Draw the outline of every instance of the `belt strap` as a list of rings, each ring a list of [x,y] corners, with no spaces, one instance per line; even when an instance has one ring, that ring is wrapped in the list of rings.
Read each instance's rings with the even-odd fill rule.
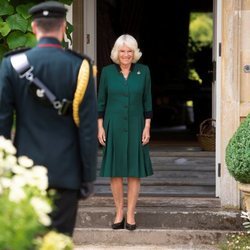
[[[10,57],[10,60],[12,65],[15,70],[19,75],[20,78],[25,78],[30,82],[34,84],[37,88],[36,93],[37,97],[41,98],[46,97],[52,105],[58,112],[59,115],[65,115],[67,112],[69,107],[72,102],[67,100],[68,99],[64,99],[61,101],[57,100],[57,98],[44,84],[40,79],[34,76],[33,71],[33,66],[31,66],[25,53],[19,53],[21,54],[14,55]]]

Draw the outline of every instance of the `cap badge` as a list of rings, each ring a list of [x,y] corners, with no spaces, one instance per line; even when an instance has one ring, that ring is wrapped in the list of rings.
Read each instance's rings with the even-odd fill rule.
[[[137,74],[140,75],[142,73],[139,71],[137,71]]]
[[[48,16],[49,15],[49,11],[48,10],[44,10],[43,12],[43,16]]]

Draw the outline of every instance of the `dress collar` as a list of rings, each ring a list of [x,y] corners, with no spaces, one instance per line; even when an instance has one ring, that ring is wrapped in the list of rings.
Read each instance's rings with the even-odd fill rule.
[[[123,71],[122,70],[119,64],[115,64],[116,67],[118,71],[119,72]],[[132,63],[130,68],[130,72],[132,72],[135,66],[136,65]]]

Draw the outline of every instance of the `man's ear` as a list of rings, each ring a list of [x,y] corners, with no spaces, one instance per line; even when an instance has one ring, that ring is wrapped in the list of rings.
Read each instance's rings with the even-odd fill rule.
[[[63,23],[63,31],[65,34],[66,30],[67,24],[65,20]]]
[[[33,33],[36,34],[37,32],[37,26],[35,22],[33,20],[31,24],[31,25]]]

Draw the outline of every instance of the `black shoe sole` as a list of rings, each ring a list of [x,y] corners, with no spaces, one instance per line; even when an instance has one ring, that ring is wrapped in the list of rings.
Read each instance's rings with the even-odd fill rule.
[[[125,220],[124,218],[121,222],[117,223],[113,223],[111,227],[113,228],[111,229],[116,229],[114,230],[119,229],[124,229]]]
[[[131,231],[136,229],[136,224],[130,224],[126,222],[126,226],[125,226],[127,230],[130,230]]]

